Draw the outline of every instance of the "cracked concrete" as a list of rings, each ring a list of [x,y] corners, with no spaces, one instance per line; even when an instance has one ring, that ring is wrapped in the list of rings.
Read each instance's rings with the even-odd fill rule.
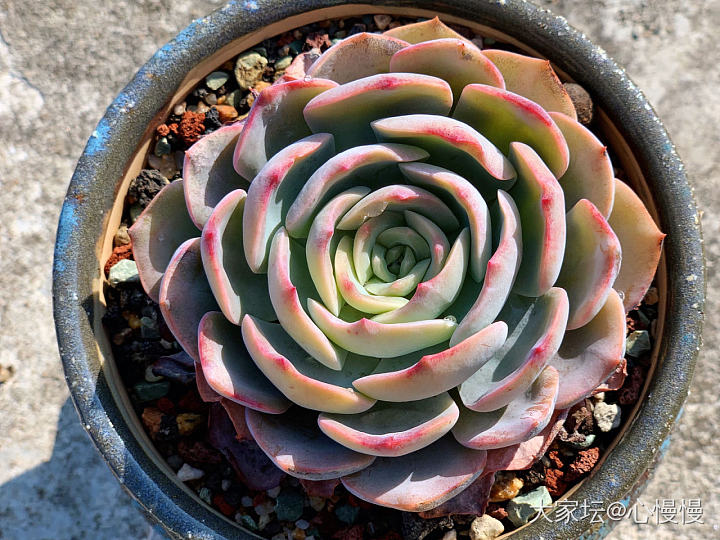
[[[84,538],[149,538],[154,534],[94,451],[72,410],[57,354],[51,316],[50,271],[55,230],[60,207],[74,164],[105,107],[152,53],[188,23],[222,3],[217,0],[201,3],[184,0],[97,1],[83,0],[51,0],[41,3],[0,0],[0,216],[0,241],[4,249],[0,258],[0,365],[14,367],[15,375],[0,387],[0,533],[1,539]],[[708,262],[708,299],[705,344],[684,416],[676,430],[669,451],[641,499],[652,505],[656,499],[703,498],[704,525],[635,525],[625,519],[611,537],[627,539],[716,539],[720,533],[720,490],[718,486],[718,388],[720,384],[718,278],[714,271],[720,256],[720,169],[720,111],[717,30],[720,25],[720,2],[697,0],[537,0],[540,4],[564,16],[627,68],[629,75],[644,90],[663,119],[687,165],[702,210]]]

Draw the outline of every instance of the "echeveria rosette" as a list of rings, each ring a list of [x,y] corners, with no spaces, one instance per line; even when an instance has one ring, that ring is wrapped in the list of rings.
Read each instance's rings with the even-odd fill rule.
[[[570,406],[591,394],[611,376],[624,357],[625,312],[639,303],[654,276],[663,238],[638,196],[615,177],[605,146],[576,120],[574,106],[548,62],[500,50],[481,50],[436,20],[392,29],[384,34],[356,34],[332,47],[296,78],[288,75],[260,94],[244,122],[227,125],[201,139],[186,154],[183,179],[167,185],[131,228],[135,257],[145,289],[157,302],[180,345],[196,360],[204,399],[237,404],[230,415],[280,469],[306,483],[341,481],[355,496],[383,506],[435,515],[445,512],[480,511],[477,493],[489,489],[494,471],[527,468],[543,453],[559,429]]]

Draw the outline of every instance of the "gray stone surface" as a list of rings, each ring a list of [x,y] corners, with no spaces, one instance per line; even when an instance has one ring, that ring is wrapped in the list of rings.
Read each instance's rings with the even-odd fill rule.
[[[185,0],[50,0],[38,3],[0,0],[0,297],[0,365],[14,367],[15,374],[0,390],[0,539],[83,538],[151,538],[154,534],[94,451],[69,402],[57,354],[51,316],[50,271],[55,227],[62,199],[74,165],[103,110],[141,64],[158,48],[191,20],[221,4],[217,0],[202,3]],[[666,457],[641,499],[651,505],[658,499],[703,498],[704,525],[635,525],[624,519],[612,536],[619,539],[707,539],[720,536],[720,509],[717,390],[720,386],[718,278],[714,271],[720,255],[720,127],[720,109],[717,29],[720,25],[720,2],[711,0],[538,0],[585,32],[628,69],[630,76],[644,89],[662,117],[688,166],[702,210],[708,261],[708,316],[705,345],[689,402]]]

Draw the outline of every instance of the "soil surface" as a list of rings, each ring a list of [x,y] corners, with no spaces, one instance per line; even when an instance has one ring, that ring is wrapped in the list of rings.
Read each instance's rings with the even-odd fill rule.
[[[39,5],[0,1],[0,189],[0,236],[4,248],[0,266],[0,400],[0,538],[149,538],[155,535],[126,497],[83,433],[69,400],[57,354],[51,316],[50,269],[55,227],[62,199],[74,165],[103,110],[136,70],[160,46],[186,24],[220,2],[90,2],[83,0],[58,0]],[[634,525],[629,519],[621,522],[613,538],[715,538],[720,526],[720,491],[717,487],[719,421],[713,411],[720,379],[718,351],[718,278],[712,271],[720,254],[720,221],[712,217],[720,210],[720,131],[708,118],[720,118],[720,100],[714,90],[720,82],[716,61],[720,54],[714,35],[720,21],[720,5],[713,2],[669,0],[591,1],[540,1],[581,29],[627,68],[631,77],[643,88],[667,125],[695,183],[703,218],[710,275],[706,345],[688,404],[665,459],[641,499],[651,506],[658,499],[702,498],[704,525]]]

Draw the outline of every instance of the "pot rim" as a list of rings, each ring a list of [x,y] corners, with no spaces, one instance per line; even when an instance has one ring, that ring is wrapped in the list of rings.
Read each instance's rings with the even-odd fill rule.
[[[351,4],[368,6],[367,13],[380,13],[385,8],[421,8],[468,19],[517,37],[545,56],[584,87],[590,88],[595,100],[633,145],[633,154],[641,164],[659,211],[661,228],[668,234],[664,248],[668,273],[666,327],[660,344],[658,365],[647,394],[628,431],[596,473],[582,484],[571,498],[578,501],[617,501],[627,507],[642,485],[645,471],[666,450],[671,429],[682,412],[700,345],[705,295],[704,261],[700,226],[694,199],[681,162],[663,126],[643,94],[616,63],[565,20],[525,0],[454,0],[448,4],[438,0],[296,0],[285,2],[269,0],[236,0],[191,24],[155,53],[111,104],[88,141],[70,183],[59,220],[53,270],[54,315],[60,353],[71,396],[86,431],[121,484],[145,512],[171,536],[181,538],[254,537],[193,500],[155,465],[129,430],[104,375],[93,330],[94,313],[93,288],[99,272],[97,242],[104,229],[106,216],[116,197],[119,181],[144,132],[192,67],[233,40],[288,17],[323,8]],[[591,526],[588,520],[553,523],[540,519],[515,536],[522,539],[549,536],[557,538],[602,537],[615,523],[611,520]]]

